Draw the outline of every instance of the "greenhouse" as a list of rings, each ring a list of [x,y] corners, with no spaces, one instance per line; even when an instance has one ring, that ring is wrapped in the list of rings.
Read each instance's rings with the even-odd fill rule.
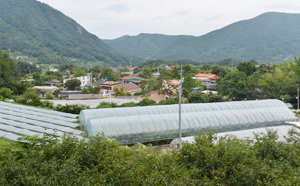
[[[234,131],[246,129],[250,129],[269,126],[281,125],[288,121],[296,121],[297,117],[280,101],[269,100],[271,101],[264,101],[268,107],[263,107],[262,102],[257,100],[258,105],[244,101],[239,104],[234,103],[235,108],[229,104],[203,104],[203,107],[198,106],[198,112],[193,112],[193,108],[189,110],[187,106],[184,114],[182,112],[182,136],[192,136],[201,130],[205,132],[211,129],[217,132]],[[98,119],[93,119],[88,121],[86,127],[89,135],[94,136],[102,132],[108,137],[118,140],[124,144],[131,144],[139,142],[149,142],[177,138],[179,133],[178,113],[170,112],[167,114],[154,114],[149,113],[146,115],[134,115],[114,117],[109,117]],[[136,113],[139,113],[140,107],[136,107]],[[203,111],[204,107],[209,111]],[[111,109],[115,114],[114,109]]]
[[[297,130],[295,131],[300,132],[300,130],[297,128],[291,125],[283,125],[281,126],[270,127],[251,129],[247,130],[235,131],[231,132],[227,132],[217,133],[218,140],[219,138],[229,136],[227,135],[233,136],[239,139],[246,140],[246,139],[253,140],[254,140],[254,133],[258,134],[262,133],[267,134],[267,131],[270,130],[277,131],[278,138],[277,141],[281,141],[284,142],[286,141],[285,136],[288,136],[288,131],[290,131],[292,129]],[[195,141],[195,136],[191,136],[189,137],[185,137],[181,139],[181,142],[184,143],[194,143]],[[177,139],[172,140],[170,144],[171,145],[177,145],[180,143],[180,139],[179,138],[175,138]]]
[[[89,120],[96,119],[114,117],[134,116],[141,115],[153,115],[164,114],[179,113],[179,108],[178,103],[177,105],[171,105],[151,106],[137,107],[115,108],[92,109],[86,110],[81,110],[79,118],[81,123],[86,129],[86,125]],[[244,101],[226,102],[218,103],[214,103],[182,104],[181,109],[182,107],[182,113],[199,112],[217,111],[232,110],[250,109],[261,108],[266,108],[283,107],[287,108],[283,102],[279,100],[271,99],[273,100],[266,100]]]
[[[24,135],[37,135],[41,137],[45,133],[61,137],[66,133],[71,133],[75,135],[78,139],[82,139],[84,137],[80,136],[83,132],[75,129],[79,124],[72,122],[76,120],[77,115],[42,109],[26,106],[9,103],[3,102],[0,101],[0,137],[6,138],[12,140],[16,140],[20,137]]]

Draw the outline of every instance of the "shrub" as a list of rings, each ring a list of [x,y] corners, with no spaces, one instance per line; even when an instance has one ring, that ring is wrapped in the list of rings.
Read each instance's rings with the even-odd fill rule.
[[[130,103],[124,103],[121,105],[119,106],[122,107],[134,107],[139,106],[137,104],[133,102],[128,102]]]
[[[132,94],[128,92],[127,93],[126,91],[125,96],[132,96]]]
[[[136,92],[135,91],[134,96],[138,96],[143,94],[143,91],[138,91],[140,92]]]
[[[156,105],[156,101],[148,98],[144,98],[143,100],[138,103],[138,106],[143,106]]]
[[[11,97],[13,93],[13,92],[10,88],[2,87],[0,90],[0,95],[3,101],[8,98],[12,98]]]
[[[84,110],[89,109],[89,106],[83,105],[70,105],[66,104],[65,106],[59,104],[59,106],[58,104],[55,108],[55,110],[63,112],[75,114],[79,114],[81,110]]]
[[[47,101],[41,101],[40,104],[41,107],[44,107],[53,108],[53,102]]]
[[[114,108],[119,106],[115,103],[113,102],[101,102],[98,106],[97,108]]]
[[[25,91],[22,97],[27,100],[26,104],[35,106],[39,106],[40,104],[40,99],[41,99],[38,94],[36,90],[34,89],[29,89]]]
[[[46,99],[55,99],[53,98],[55,97],[50,94],[46,94]]]

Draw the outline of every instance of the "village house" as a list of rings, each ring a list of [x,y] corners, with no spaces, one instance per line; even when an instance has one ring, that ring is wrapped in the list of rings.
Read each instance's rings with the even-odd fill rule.
[[[201,81],[203,85],[204,84],[214,83],[216,82],[215,80],[220,77],[217,76],[217,75],[209,73],[198,73],[198,75],[197,73],[193,79],[198,80],[196,81]]]

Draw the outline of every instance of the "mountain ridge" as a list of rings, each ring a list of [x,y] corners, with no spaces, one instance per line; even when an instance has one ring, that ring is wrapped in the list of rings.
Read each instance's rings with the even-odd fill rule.
[[[21,52],[22,54],[38,58],[40,63],[59,63],[57,64],[69,63],[68,58],[74,58],[83,63],[90,61],[109,64],[112,66],[117,66],[121,64],[138,63],[142,60],[141,59],[123,54],[112,48],[93,34],[90,33],[74,20],[57,10],[44,3],[34,0],[0,0],[0,47],[4,50],[8,50]]]
[[[115,39],[109,40],[108,39],[102,40],[117,50],[128,55],[133,55],[149,59],[149,57],[160,51],[164,47],[168,44],[169,44],[178,39],[183,38],[187,38],[194,37],[196,36],[184,35],[172,35],[156,34],[140,33],[139,35],[135,36],[133,36],[125,35]]]
[[[300,14],[276,12],[267,12],[250,19],[237,21],[222,28],[214,30],[206,34],[199,36],[193,36],[173,39],[174,41],[167,43],[158,50],[152,51],[152,55],[148,55],[147,59],[175,60],[186,59],[190,59],[195,61],[208,62],[216,62],[228,58],[234,58],[240,61],[248,61],[252,59],[256,59],[262,63],[267,62],[280,63],[289,59],[293,59],[293,55],[300,55]],[[137,37],[141,34],[137,36],[123,36],[114,40],[114,45],[105,40],[106,43],[118,50],[126,54],[137,55],[137,53],[132,53],[135,51],[136,45],[132,46],[129,42],[124,42],[130,37]],[[146,38],[144,43],[149,43]],[[126,49],[121,50],[120,46]],[[153,38],[157,34],[152,34]],[[138,49],[142,50],[143,46]],[[161,34],[161,36],[169,36]],[[155,45],[154,41],[151,43]],[[123,39],[122,43],[119,42]],[[143,51],[138,52],[143,53]],[[146,56],[138,55],[144,57]]]

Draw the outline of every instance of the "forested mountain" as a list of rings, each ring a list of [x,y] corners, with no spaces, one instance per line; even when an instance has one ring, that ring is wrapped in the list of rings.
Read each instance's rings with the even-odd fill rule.
[[[125,54],[138,56],[141,57],[148,59],[152,56],[154,55],[162,49],[167,45],[178,39],[185,38],[191,38],[195,36],[191,36],[181,35],[174,36],[159,34],[150,34],[142,33],[136,36],[130,36],[126,35],[116,39],[110,40],[102,40],[111,46],[112,47]]]
[[[38,0],[0,0],[0,47],[4,50],[11,50],[11,52],[19,52],[24,55],[28,55],[37,58],[40,63],[56,63],[60,64],[72,61],[79,61],[83,62],[92,61],[96,62],[97,61],[107,63],[113,66],[129,64],[130,61],[133,65],[138,63],[142,60],[135,57],[131,57],[120,53],[102,41],[96,36],[88,32],[80,25],[69,17],[45,4],[37,1]]]
[[[252,19],[237,22],[199,37],[193,38],[185,38],[179,39],[170,44],[155,55],[153,57],[157,59],[169,60],[182,59],[191,59],[196,61],[207,62],[219,61],[225,58],[235,58],[241,61],[248,61],[254,58],[260,62],[282,62],[287,59],[292,59],[294,55],[299,55],[300,51],[300,14],[294,14],[270,12],[261,15]]]

